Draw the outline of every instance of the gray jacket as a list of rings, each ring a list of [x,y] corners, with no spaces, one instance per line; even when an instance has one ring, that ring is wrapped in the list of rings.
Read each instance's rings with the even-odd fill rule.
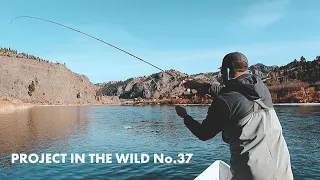
[[[220,132],[222,132],[222,137],[224,141],[230,145],[231,158],[230,165],[233,176],[233,179],[238,180],[263,179],[270,180],[277,179],[282,180],[293,179],[291,168],[289,152],[285,141],[282,134],[282,128],[278,118],[274,110],[270,93],[266,86],[257,76],[249,74],[245,74],[235,79],[230,80],[214,99],[208,111],[207,117],[201,124],[188,115],[184,120],[185,124],[195,136],[204,141],[210,139]],[[213,89],[209,86],[207,92],[216,92],[218,88]]]

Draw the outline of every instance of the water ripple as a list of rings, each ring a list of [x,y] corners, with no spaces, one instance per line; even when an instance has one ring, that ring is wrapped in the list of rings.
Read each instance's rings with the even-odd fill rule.
[[[229,163],[229,146],[221,141],[221,133],[211,140],[203,142],[194,137],[185,126],[182,119],[176,116],[174,106],[145,106],[141,107],[127,106],[100,106],[98,107],[54,107],[38,108],[7,115],[0,115],[0,166],[0,179],[45,179],[49,178],[64,179],[108,179],[193,179],[215,161],[219,159]],[[295,107],[275,107],[283,127],[283,132],[290,151],[293,171],[295,179],[320,179],[320,112],[320,107]],[[9,155],[14,152],[19,153],[137,153],[147,153],[151,156],[155,153],[163,153],[174,158],[180,153],[194,153],[189,164],[155,164],[151,162],[144,164],[119,164],[115,163],[109,164],[91,164],[87,162],[83,164],[11,164]],[[208,107],[204,106],[197,107],[187,107],[188,112],[196,119],[200,120],[205,118]],[[67,158],[67,162],[71,160]]]

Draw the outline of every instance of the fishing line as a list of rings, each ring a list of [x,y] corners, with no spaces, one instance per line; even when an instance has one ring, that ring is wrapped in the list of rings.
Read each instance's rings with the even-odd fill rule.
[[[165,71],[157,66],[156,66],[141,58],[118,47],[107,42],[89,34],[68,26],[46,19],[32,16],[18,16],[14,18],[13,18],[10,23],[12,24],[14,20],[21,18],[26,18],[35,19],[51,23],[62,27],[67,28],[71,30],[79,33],[84,35],[101,42],[116,49],[133,57],[155,68],[175,78],[176,78],[175,76],[170,73]],[[159,86],[157,82],[153,80],[157,85],[158,86]],[[166,94],[162,89],[160,89],[162,92]]]
[[[11,24],[12,24],[14,20],[21,18],[25,18],[36,19],[44,21],[61,26],[69,29],[82,34],[89,37],[101,42],[110,46],[131,56],[137,59],[154,67],[163,72],[165,72],[164,70],[150,63],[143,59],[138,57],[135,55],[124,50],[109,43],[91,35],[83,32],[79,30],[73,28],[56,22],[42,18],[30,16],[19,16],[17,17],[16,17],[11,20]],[[170,75],[169,72],[168,74]]]

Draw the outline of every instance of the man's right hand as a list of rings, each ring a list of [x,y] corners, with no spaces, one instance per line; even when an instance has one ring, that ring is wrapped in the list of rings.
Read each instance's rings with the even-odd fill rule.
[[[202,84],[195,81],[191,79],[185,79],[183,82],[184,87],[186,88],[198,90],[202,87]]]

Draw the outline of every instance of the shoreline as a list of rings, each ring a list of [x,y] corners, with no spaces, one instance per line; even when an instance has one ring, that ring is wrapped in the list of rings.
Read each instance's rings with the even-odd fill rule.
[[[274,106],[320,106],[320,103],[274,103]]]
[[[19,110],[23,110],[31,108],[35,106],[34,104],[26,103],[24,103],[18,100],[14,100],[0,99],[0,114],[11,112],[17,111]]]
[[[44,104],[38,103],[40,104],[34,103],[36,104],[19,102],[14,102],[6,100],[1,100],[0,98],[0,114],[13,112],[17,111],[24,110],[36,107],[62,107],[89,106],[210,106],[210,104],[142,104],[144,103],[138,104],[123,104],[119,103],[101,104],[91,103],[93,104],[87,103],[89,104],[51,104],[53,105],[48,104]],[[320,106],[320,103],[274,103],[274,106]]]
[[[36,106],[29,105],[31,106],[26,105],[28,106],[10,106],[0,107],[0,114],[11,112],[17,111],[24,110],[35,107]]]
[[[320,106],[320,103],[274,103],[274,106]],[[177,106],[175,105],[179,106],[177,105],[184,106],[208,106],[211,104],[168,104],[170,105],[174,105]]]
[[[122,106],[122,104],[79,104],[61,105],[57,105],[37,104],[23,104],[19,105],[0,105],[0,114],[3,114],[10,113],[18,111],[25,110],[38,107],[69,107],[86,106]]]
[[[0,114],[11,113],[17,111],[25,110],[28,109],[36,107],[66,107],[85,106],[112,106],[123,105],[120,103],[105,103],[107,104],[100,103],[96,103],[78,104],[51,104],[33,103],[25,103],[19,100],[12,100],[4,99],[0,99]]]

